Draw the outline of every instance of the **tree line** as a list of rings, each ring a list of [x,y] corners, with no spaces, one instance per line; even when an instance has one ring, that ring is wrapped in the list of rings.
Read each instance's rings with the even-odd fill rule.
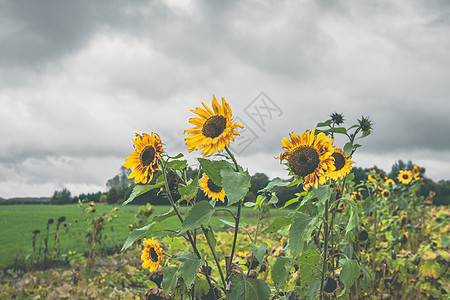
[[[110,179],[106,182],[107,192],[103,193],[102,192],[82,194],[72,197],[70,191],[66,188],[59,191],[55,191],[49,202],[51,204],[63,204],[78,203],[78,201],[97,202],[111,204],[121,204],[128,198],[132,191],[134,186],[133,180],[127,179],[131,171],[123,167],[117,175]],[[437,183],[425,176],[420,192],[425,198],[431,190],[437,193],[436,194],[434,201],[435,205],[450,205],[450,180],[442,180]],[[411,161],[406,163],[399,159],[392,167],[389,173],[377,167],[369,168],[354,167],[352,172],[355,176],[355,182],[358,183],[367,179],[367,172],[374,169],[377,173],[383,172],[387,177],[397,181],[397,176],[401,170],[411,170],[414,165]],[[149,202],[153,205],[169,205],[167,198],[162,194],[164,193],[156,188],[134,199],[132,203],[141,205]],[[263,173],[256,173],[251,178],[251,187],[246,197],[245,201],[255,201],[259,190],[263,189],[270,181],[269,177]],[[291,199],[296,197],[294,194],[299,192],[299,187],[294,186],[290,187],[278,187],[276,191],[277,195],[279,201],[277,205],[282,206]],[[186,172],[187,178],[194,178],[198,176],[199,169],[188,168]],[[154,175],[150,184],[155,184],[162,172],[158,171]],[[197,195],[199,201],[207,198],[200,191]],[[178,193],[174,190],[175,198]]]

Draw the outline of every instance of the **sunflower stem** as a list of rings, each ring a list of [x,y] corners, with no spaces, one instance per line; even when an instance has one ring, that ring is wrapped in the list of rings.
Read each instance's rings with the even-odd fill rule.
[[[324,226],[324,234],[325,234],[324,238],[323,259],[320,290],[320,299],[322,300],[323,298],[325,274],[327,270],[327,262],[328,242],[328,208],[329,202],[328,198],[325,202],[325,206],[324,219],[325,219]]]
[[[208,236],[205,228],[204,225],[201,225],[202,230],[212,254],[217,266],[224,288],[225,290],[226,288],[226,283],[219,260],[218,259],[215,251]]]
[[[168,183],[166,173],[166,169],[164,160],[161,159],[159,162],[161,162],[162,175],[164,180],[164,186],[170,202],[179,219],[182,224],[184,221],[172,197],[170,189]],[[200,253],[197,248],[195,243],[189,230],[185,233],[187,233],[188,239],[198,259],[202,258]],[[218,299],[217,298],[214,291],[214,287],[208,275],[207,270],[205,266],[201,266],[205,274],[205,276],[207,280],[211,291],[212,291],[214,299]]]

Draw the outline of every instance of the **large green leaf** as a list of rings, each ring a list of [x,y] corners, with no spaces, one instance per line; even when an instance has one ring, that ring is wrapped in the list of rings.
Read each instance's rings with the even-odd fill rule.
[[[165,295],[168,296],[170,291],[173,291],[176,287],[178,279],[178,268],[173,266],[168,266],[164,268],[163,273],[162,287],[164,290]]]
[[[282,228],[291,224],[292,224],[293,220],[293,217],[277,216],[274,220],[268,227],[263,230],[264,233],[268,233],[270,234],[275,233]]]
[[[324,203],[325,203],[326,200],[330,199],[331,193],[331,191],[328,185],[321,185],[319,184],[317,189],[315,188],[313,188],[313,190],[319,201],[319,202]]]
[[[196,275],[199,271],[199,268],[204,264],[204,260],[203,259],[199,259],[195,254],[191,253],[183,253],[183,254],[176,256],[178,260],[182,262],[182,264],[180,267],[179,271],[186,285],[186,286],[190,286],[194,281]]]
[[[192,230],[199,227],[208,221],[215,211],[213,206],[210,205],[208,201],[202,201],[197,203],[190,209],[189,214],[185,219],[180,230],[180,235],[188,231],[188,230]]]
[[[246,277],[239,273],[232,276],[232,284],[231,289],[230,300],[265,300],[270,298],[270,288],[264,280],[260,279],[251,279]]]
[[[126,250],[127,249],[137,240],[143,238],[143,237],[163,230],[163,229],[159,222],[153,222],[143,227],[135,230],[131,233],[125,242],[121,250],[122,251]]]
[[[233,170],[233,166],[229,163],[227,161],[221,160],[215,161],[202,158],[197,158],[200,163],[202,169],[206,174],[216,185],[221,186],[222,186],[222,183],[221,170],[226,168],[227,169]]]
[[[318,127],[326,127],[331,125],[332,121],[332,119],[330,119],[324,122],[320,122],[315,126]]]
[[[273,189],[273,187],[279,186],[280,187],[288,186],[291,182],[282,180],[278,177],[272,179],[267,185],[264,189],[258,191],[262,191],[264,190],[269,191]]]
[[[281,256],[277,258],[277,260],[273,266],[271,272],[271,276],[277,290],[278,290],[283,286],[285,285],[289,271],[292,267],[291,261],[290,258]]]
[[[347,203],[349,204],[350,210],[350,214],[349,221],[346,227],[346,233],[347,233],[354,228],[356,228],[357,227],[359,223],[359,219],[357,209],[357,204],[352,199],[348,198],[346,198]]]
[[[312,280],[314,276],[314,274],[320,272],[315,268],[312,266],[320,267],[321,261],[322,261],[320,255],[319,255],[312,250],[307,250],[307,251],[303,253],[299,256],[298,260],[299,264],[299,274],[301,278],[301,286],[305,286],[309,284]]]
[[[196,180],[190,180],[188,184],[186,186],[179,188],[179,192],[181,197],[181,199],[188,201],[189,201],[195,197],[198,191],[198,178],[194,179]]]
[[[353,150],[353,144],[351,142],[347,142],[344,146],[343,150],[346,157],[349,157],[351,154]]]
[[[231,205],[237,202],[247,195],[249,189],[251,184],[251,178],[248,172],[238,172],[231,170],[227,168],[223,168],[220,173],[222,178],[222,186],[227,196],[228,200],[228,205]]]
[[[181,171],[186,168],[187,168],[188,164],[187,165],[187,160],[174,160],[167,162],[166,167],[166,168],[179,170]]]
[[[360,268],[358,263],[357,260],[356,260],[343,259],[339,261],[342,263],[343,267],[340,273],[340,278],[345,287],[345,289],[349,289],[359,277],[360,275]]]
[[[257,244],[251,243],[251,245],[250,246],[252,250],[252,252],[255,258],[261,263],[262,263],[265,255],[268,244],[264,242],[264,243],[259,246],[255,245]]]
[[[127,205],[129,203],[135,199],[137,197],[155,188],[157,188],[163,185],[164,182],[162,181],[163,182],[159,182],[153,185],[135,185],[132,191],[132,192],[128,198],[122,205],[123,206]]]
[[[295,257],[300,254],[303,248],[304,241],[303,236],[306,231],[311,220],[309,216],[301,212],[297,212],[293,218],[293,223],[290,228],[289,235],[289,245],[292,257]]]

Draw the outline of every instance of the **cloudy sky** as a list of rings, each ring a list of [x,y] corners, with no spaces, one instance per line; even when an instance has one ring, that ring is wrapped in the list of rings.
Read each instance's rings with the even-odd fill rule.
[[[189,111],[204,102],[210,105],[213,94],[229,101],[235,118],[246,125],[246,130],[232,146],[241,165],[248,167],[251,173],[264,172],[271,177],[287,177],[282,165],[273,158],[281,152],[281,139],[293,131],[300,133],[327,119],[332,112],[344,113],[347,126],[353,125],[362,115],[370,117],[374,124],[374,134],[360,141],[363,146],[353,155],[356,165],[362,167],[378,166],[388,171],[396,160],[411,160],[427,169],[426,175],[434,180],[449,179],[450,161],[450,2],[445,0],[401,1],[170,1],[11,1],[0,1],[0,197],[35,196],[51,196],[54,190],[68,187],[73,194],[106,190],[105,182],[117,174],[126,157],[131,153],[134,132],[159,132],[169,154],[186,153],[191,164],[200,153],[188,154],[182,131],[191,127],[188,120],[193,114]],[[342,146],[343,141],[336,141],[337,146]]]

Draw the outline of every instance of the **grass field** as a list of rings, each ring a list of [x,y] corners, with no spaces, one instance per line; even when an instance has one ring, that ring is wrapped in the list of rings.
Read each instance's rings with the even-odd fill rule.
[[[0,209],[0,267],[14,263],[14,261],[22,259],[32,252],[32,232],[37,229],[41,231],[36,238],[36,252],[43,252],[46,233],[46,226],[49,219],[53,218],[55,222],[50,227],[49,239],[48,243],[51,255],[53,249],[56,227],[56,220],[65,215],[67,227],[60,226],[60,254],[67,254],[68,250],[84,254],[89,248],[85,238],[87,227],[86,217],[83,211],[76,205],[2,205]],[[139,206],[130,205],[123,207],[118,204],[117,218],[104,226],[103,234],[104,238],[101,245],[95,250],[102,251],[116,249],[121,246],[126,239],[130,231],[128,225],[132,223]],[[211,218],[211,225],[215,231],[228,227],[218,219],[233,221],[232,217],[226,214]],[[104,213],[110,212],[114,205],[97,205],[94,215],[97,217]],[[253,213],[252,209],[243,208],[243,215],[248,223],[254,223],[257,217],[252,217]],[[163,227],[168,229],[175,228],[178,222],[177,218],[173,217],[163,222]],[[160,214],[169,210],[169,206],[155,206],[155,214]],[[278,214],[283,212],[273,211]]]

